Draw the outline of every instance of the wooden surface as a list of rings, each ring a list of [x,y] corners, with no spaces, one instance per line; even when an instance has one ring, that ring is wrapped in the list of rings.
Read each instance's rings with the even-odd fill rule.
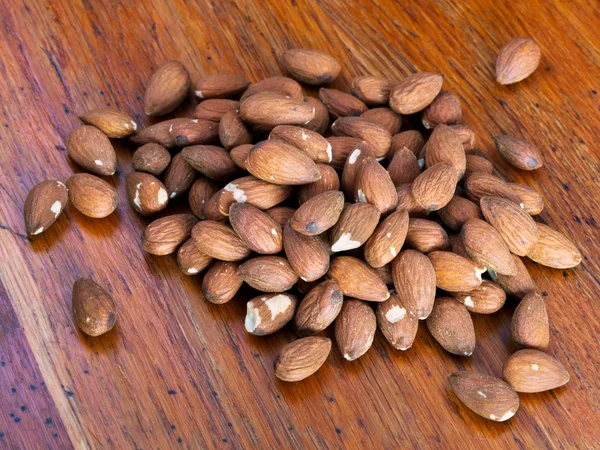
[[[271,1],[44,1],[22,0],[0,4],[0,125],[0,448],[360,448],[471,448],[484,445],[499,448],[600,448],[599,268],[600,238],[600,18],[597,1],[532,0],[525,2],[423,2]],[[444,87],[461,97],[465,122],[476,131],[480,147],[509,179],[532,185],[545,194],[546,208],[538,219],[572,236],[585,258],[575,270],[558,271],[527,264],[545,296],[552,324],[550,352],[563,362],[572,376],[567,387],[539,395],[521,395],[521,407],[514,419],[502,424],[485,421],[466,409],[448,389],[447,373],[467,367],[500,376],[503,362],[516,347],[509,340],[509,324],[514,302],[493,316],[474,316],[478,343],[473,358],[452,357],[439,348],[422,324],[413,349],[404,353],[393,350],[379,334],[367,355],[349,364],[335,350],[318,374],[301,383],[287,384],[274,379],[272,365],[279,348],[295,337],[290,329],[262,339],[248,335],[243,328],[244,301],[217,306],[202,299],[199,280],[181,275],[173,257],[152,257],[141,250],[139,237],[147,221],[134,213],[127,204],[123,175],[131,171],[131,145],[116,143],[120,171],[112,178],[121,200],[117,213],[103,220],[87,219],[70,206],[51,229],[32,242],[26,239],[21,210],[28,190],[46,178],[67,179],[76,169],[67,159],[63,140],[79,124],[78,113],[107,104],[134,113],[143,124],[142,94],[151,72],[167,59],[178,59],[188,67],[193,77],[220,72],[244,72],[252,81],[280,73],[275,55],[297,45],[322,49],[336,55],[345,69],[334,86],[346,89],[352,76],[377,73],[397,80],[418,69],[439,72],[445,77]],[[120,307],[117,328],[102,338],[87,338],[73,327],[70,309],[72,284],[79,276],[90,276],[111,292]],[[519,35],[531,36],[543,50],[540,68],[528,80],[506,88],[493,82],[496,51],[507,39]],[[519,172],[502,163],[492,147],[491,134],[514,133],[539,145],[547,165],[533,174]]]

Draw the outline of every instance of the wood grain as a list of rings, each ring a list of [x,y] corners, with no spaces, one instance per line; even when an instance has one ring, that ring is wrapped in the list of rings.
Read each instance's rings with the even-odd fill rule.
[[[25,1],[0,3],[1,24],[0,45],[0,144],[0,447],[7,448],[257,448],[471,448],[484,445],[495,448],[600,448],[599,313],[600,130],[597,125],[600,111],[600,11],[592,1],[532,0],[528,2],[377,1],[183,1],[75,0]],[[181,275],[173,257],[153,257],[140,250],[140,234],[147,222],[127,206],[123,175],[131,171],[131,145],[116,142],[120,172],[111,179],[121,198],[117,212],[103,220],[89,219],[70,207],[49,230],[31,243],[26,237],[21,210],[29,188],[45,178],[67,179],[77,168],[67,160],[63,142],[85,110],[106,105],[129,111],[143,124],[143,89],[152,71],[167,59],[179,59],[194,77],[221,72],[244,72],[252,81],[282,73],[275,58],[284,49],[300,46],[312,47],[333,53],[345,69],[332,87],[347,89],[352,76],[374,74],[398,80],[417,69],[443,73],[445,88],[460,96],[464,122],[476,130],[479,146],[507,178],[533,186],[544,194],[546,207],[539,219],[572,236],[585,258],[575,270],[557,271],[527,264],[546,297],[551,323],[551,351],[571,372],[571,382],[564,388],[538,395],[521,395],[521,410],[503,425],[483,420],[465,408],[451,392],[445,377],[458,368],[469,368],[500,376],[504,359],[517,348],[509,341],[512,303],[493,316],[474,316],[478,343],[472,359],[446,355],[421,325],[414,347],[404,354],[393,350],[380,335],[367,355],[350,364],[334,351],[317,375],[294,385],[273,379],[273,362],[280,348],[295,337],[291,330],[260,339],[244,332],[244,299],[217,307],[203,300],[198,279]],[[112,333],[90,339],[74,329],[69,310],[72,284],[81,275],[93,278],[113,295],[119,306],[119,321]],[[543,50],[541,66],[528,80],[505,88],[493,82],[496,52],[507,39],[520,35],[531,36]],[[516,172],[497,157],[491,135],[513,133],[538,144],[547,165],[534,173]],[[192,110],[192,102],[178,112]]]

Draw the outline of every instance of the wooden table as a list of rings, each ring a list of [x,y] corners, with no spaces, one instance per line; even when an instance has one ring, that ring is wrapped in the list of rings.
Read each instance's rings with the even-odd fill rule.
[[[600,188],[600,14],[595,1],[532,0],[525,2],[441,2],[277,1],[40,1],[5,1],[0,8],[2,31],[0,39],[0,146],[0,448],[361,448],[535,448],[600,448],[599,266]],[[116,142],[120,171],[112,178],[121,199],[117,212],[104,220],[87,219],[70,206],[50,230],[31,242],[26,237],[21,211],[28,190],[44,178],[67,179],[76,169],[65,156],[64,137],[79,124],[78,113],[108,104],[130,112],[143,124],[142,94],[149,75],[167,59],[178,59],[188,67],[193,77],[220,72],[244,72],[252,81],[281,73],[275,57],[284,49],[303,46],[318,48],[334,54],[345,68],[335,86],[346,90],[353,75],[376,74],[399,80],[416,69],[443,73],[446,88],[461,97],[465,122],[477,132],[479,146],[509,179],[526,183],[543,192],[547,206],[538,219],[570,235],[585,256],[581,266],[564,272],[527,264],[546,297],[551,323],[550,353],[562,360],[572,376],[565,388],[538,395],[521,395],[521,407],[515,418],[501,424],[483,420],[464,407],[449,389],[446,379],[448,372],[468,368],[500,376],[504,359],[517,348],[509,341],[512,301],[498,315],[474,317],[478,342],[473,358],[457,358],[442,351],[422,325],[413,349],[404,353],[393,350],[379,334],[371,351],[349,364],[335,350],[318,374],[301,383],[287,384],[274,379],[272,365],[280,348],[295,337],[290,329],[270,337],[256,338],[244,332],[244,299],[218,307],[203,300],[198,279],[180,274],[173,257],[153,257],[140,250],[140,234],[148,221],[133,213],[127,202],[123,176],[131,170],[131,145]],[[101,338],[88,338],[74,328],[70,310],[72,282],[81,275],[91,277],[108,289],[119,304],[117,328]],[[518,34],[533,37],[544,54],[539,69],[528,80],[506,88],[494,82],[494,61],[500,45]],[[518,172],[503,163],[495,152],[490,136],[502,132],[519,135],[539,145],[547,165],[534,173]]]

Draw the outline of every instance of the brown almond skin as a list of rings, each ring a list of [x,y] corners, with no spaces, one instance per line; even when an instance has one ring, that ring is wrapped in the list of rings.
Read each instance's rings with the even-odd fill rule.
[[[377,160],[373,156],[369,156],[364,159],[361,165],[356,176],[355,195],[355,200],[361,202],[367,202],[375,206],[384,216],[397,208],[398,198],[396,188],[389,174]]]
[[[506,298],[506,294],[502,288],[497,284],[488,280],[483,280],[481,285],[477,288],[469,292],[458,292],[452,293],[452,296],[466,307],[470,312],[482,314],[491,314],[496,312],[504,306]]]
[[[354,249],[363,245],[372,234],[377,226],[380,217],[380,213],[378,209],[372,205],[364,203],[353,203],[345,206],[337,222],[333,227],[330,232],[329,238],[332,252],[341,252]]]
[[[196,170],[187,163],[182,153],[182,151],[174,156],[166,170],[164,180],[164,184],[167,189],[170,199],[176,198],[187,191],[193,183],[196,176]]]
[[[428,253],[437,250],[450,250],[450,244],[447,232],[437,223],[430,220],[417,218],[410,218],[405,242],[406,246],[417,250],[422,253]]]
[[[300,186],[298,189],[298,200],[301,205],[315,196],[328,191],[340,191],[340,180],[338,175],[334,168],[327,164],[317,164],[317,167],[320,173],[321,178],[315,182]]]
[[[298,277],[286,259],[278,256],[259,256],[250,259],[239,266],[238,271],[238,275],[242,280],[255,289],[264,292],[282,292],[291,289],[298,279]]]
[[[393,84],[387,79],[382,77],[372,76],[360,76],[352,79],[351,86],[351,93],[365,103],[370,106],[387,105],[389,102],[390,91]]]
[[[24,219],[27,233],[30,237],[37,235],[48,229],[56,220],[66,206],[69,197],[67,187],[62,183],[56,180],[45,180],[33,187],[29,192],[26,198],[24,206]]]
[[[511,276],[497,274],[494,272],[489,271],[491,277],[496,282],[504,289],[507,294],[518,298],[522,298],[528,294],[536,292],[538,289],[535,283],[531,277],[521,258],[511,254],[515,268],[515,275]]]
[[[512,190],[509,184],[496,176],[488,173],[480,172],[475,172],[464,182],[464,188],[467,198],[475,203],[479,203],[481,199],[486,196],[494,196],[504,198],[519,204],[519,198]]]
[[[503,85],[515,83],[526,78],[534,72],[539,65],[541,54],[540,49],[532,39],[525,37],[517,37],[509,40],[500,50],[496,62],[496,81]]]
[[[380,223],[365,244],[364,255],[366,261],[374,268],[382,267],[390,262],[396,257],[403,245],[408,231],[409,218],[407,210],[400,210],[391,214]]]
[[[452,231],[457,231],[461,229],[464,224],[471,219],[483,219],[483,216],[478,205],[463,197],[456,195],[454,195],[450,202],[444,207],[439,210],[438,214],[443,223]]]
[[[207,219],[222,222],[227,221],[228,218],[221,208],[221,202],[222,198],[227,194],[222,188],[207,200],[205,207],[205,212]],[[229,206],[233,203],[233,199],[232,201],[227,203],[227,212]]]
[[[323,103],[319,99],[312,97],[308,96],[304,98],[306,104],[314,109],[314,117],[308,122],[302,125],[305,128],[314,131],[322,135],[326,132],[329,126],[329,113],[327,109]]]
[[[393,135],[399,133],[402,125],[402,117],[390,108],[386,107],[381,107],[370,109],[360,115],[361,118],[380,124],[385,128]]]
[[[318,86],[330,83],[338,76],[341,69],[339,62],[329,54],[318,50],[299,48],[285,51],[279,58],[280,63],[285,70],[295,79],[306,84]]]
[[[294,295],[285,292],[283,293],[277,293],[263,294],[250,300],[247,304],[247,311],[245,321],[245,328],[248,333],[259,336],[271,334],[281,329],[289,322],[293,319],[298,301]]]
[[[226,185],[220,192],[218,204],[218,208],[221,214],[228,215],[230,206],[235,202],[246,203],[250,204],[262,210],[270,208],[280,203],[290,197],[294,191],[292,186],[277,185],[258,179],[253,176],[246,176],[232,181]]]
[[[126,176],[126,190],[131,206],[139,213],[143,215],[152,215],[166,208],[169,199],[166,188],[162,182],[152,175],[144,172],[132,172]]]
[[[189,191],[188,197],[188,201],[193,214],[200,219],[206,219],[207,217],[205,210],[206,208],[206,203],[218,190],[218,186],[211,180],[205,177],[199,177],[192,185]]]
[[[374,268],[377,274],[380,278],[389,288],[393,288],[392,271],[391,273],[392,264],[386,264],[386,265],[378,268]]]
[[[519,399],[518,395],[512,387],[500,379],[491,376],[469,371],[459,371],[449,375],[448,380],[452,389],[460,400],[470,409],[477,414],[485,418],[498,422],[503,422],[511,418],[515,414],[519,407]]]
[[[494,168],[491,162],[485,158],[481,156],[469,154],[470,155],[466,155],[466,167],[465,172],[463,176],[463,180],[467,179],[474,173],[478,172],[482,172],[490,174],[493,174]]]
[[[193,214],[175,214],[157,219],[150,223],[146,228],[142,236],[142,245],[144,250],[149,253],[156,255],[165,255],[174,253],[181,244],[187,240],[191,233],[192,229],[198,220]]]
[[[391,150],[390,155],[394,155],[398,151],[406,148],[412,152],[416,157],[418,157],[425,144],[425,141],[421,133],[417,130],[407,130],[392,136],[391,145]]]
[[[250,249],[261,254],[273,254],[278,253],[283,249],[282,238],[282,230],[278,223],[266,213],[251,205],[244,203],[235,203],[231,205],[229,212],[229,219],[232,227],[236,232],[244,244]]]
[[[549,344],[550,335],[548,315],[543,297],[536,293],[525,295],[513,313],[511,328],[512,339],[518,344],[523,346],[540,350],[546,350]]]
[[[325,243],[317,236],[310,236],[297,232],[289,223],[285,225],[283,233],[283,245],[285,253],[293,269],[303,281],[310,282],[317,280],[323,276],[329,268],[330,257],[328,249]]]
[[[192,239],[188,239],[179,249],[177,252],[177,264],[182,273],[189,275],[195,275],[201,272],[210,266],[214,260],[214,259],[198,250]]]
[[[423,218],[428,216],[430,212],[417,204],[412,194],[412,183],[400,185],[397,189],[398,201],[396,210],[405,210],[409,212],[409,217],[414,218]]]
[[[217,99],[211,99],[205,100],[198,104],[195,109],[193,114],[194,118],[208,120],[215,122],[220,122],[222,118],[226,113],[231,112],[237,113],[239,110],[240,102],[236,100],[226,99]]]
[[[155,143],[169,149],[176,146],[175,136],[171,132],[172,128],[179,124],[189,123],[190,119],[186,118],[176,118],[174,119],[166,120],[141,129],[136,133],[129,137],[130,141],[140,144]]]
[[[427,168],[432,167],[438,163],[445,163],[451,165],[456,170],[457,180],[462,178],[466,169],[466,155],[461,141],[457,134],[448,125],[440,124],[433,131],[426,145],[425,162]]]
[[[296,209],[286,206],[276,206],[263,211],[276,221],[275,222],[279,224],[282,229],[286,226],[293,215]]]
[[[427,318],[430,314],[434,304],[436,288],[435,270],[428,257],[414,250],[404,250],[400,254],[392,263],[391,273],[396,293],[405,308],[414,314],[418,319],[423,320]]]
[[[344,295],[367,301],[379,302],[387,300],[390,295],[386,285],[381,280],[374,270],[361,260],[350,256],[338,256],[332,259],[329,269],[327,273],[328,278],[333,279],[337,282]]]
[[[317,235],[322,233],[332,227],[338,220],[344,206],[344,194],[340,191],[327,191],[310,199],[299,207],[291,218],[290,223],[295,230],[303,234],[310,235]]]
[[[244,259],[250,255],[251,250],[247,248],[239,237],[231,227],[219,222],[207,220],[196,223],[192,231],[192,237],[199,250],[213,258],[225,261],[238,261]]]
[[[242,103],[253,95],[263,92],[275,92],[284,96],[288,96],[293,99],[298,100],[303,100],[304,98],[301,85],[296,81],[288,77],[276,76],[263,79],[253,84],[247,88],[241,97],[240,102]]]
[[[536,215],[542,212],[544,205],[544,201],[540,193],[533,188],[519,183],[508,183],[511,189],[519,198],[519,204],[529,215]]]
[[[394,153],[388,166],[387,170],[392,181],[395,186],[398,187],[403,184],[412,183],[421,173],[421,168],[414,153],[407,148],[400,149]]]
[[[392,294],[387,301],[376,304],[376,314],[378,326],[385,338],[395,349],[404,351],[411,347],[415,339],[418,328],[418,320],[416,316],[413,312],[406,309],[397,295]]]
[[[70,158],[77,164],[91,173],[102,176],[109,176],[115,173],[117,165],[117,160],[115,151],[107,136],[95,126],[83,125],[72,131],[67,137],[65,144]]]
[[[209,145],[193,145],[183,149],[181,153],[186,162],[194,169],[206,176],[216,181],[223,182],[230,181],[238,172],[238,168],[233,161],[226,150],[220,147]]]
[[[99,336],[111,330],[116,322],[117,315],[116,306],[111,296],[101,287],[92,280],[85,278],[79,278],[75,283],[73,287],[72,302],[72,309],[74,322],[84,333],[90,336]]]
[[[330,352],[332,344],[330,339],[323,337],[316,336],[299,339],[288,344],[282,349],[275,363],[275,373],[276,377],[283,381],[290,382],[295,382],[300,381],[314,374],[323,364],[326,360]]]
[[[243,123],[237,112],[229,112],[224,114],[219,124],[219,139],[224,148],[229,150],[240,145],[249,144],[252,142],[252,136]]]
[[[102,179],[93,175],[82,173],[71,176],[66,183],[69,199],[72,205],[83,214],[92,218],[105,218],[117,208],[118,200],[116,189],[111,185]]]
[[[500,234],[506,243],[510,251],[519,256],[525,256],[532,250],[540,237],[540,233],[533,220],[518,204],[500,197],[483,197],[480,201],[480,207],[485,218]]]
[[[269,135],[269,139],[278,139],[294,146],[302,150],[306,153],[317,163],[330,163],[332,159],[331,148],[331,144],[322,136],[318,133],[301,127],[289,125],[279,125],[273,129]]]
[[[390,107],[399,114],[407,115],[415,113],[420,111],[427,107],[436,97],[440,93],[443,81],[442,75],[425,72],[419,72],[409,76],[393,87],[390,93]]]
[[[356,180],[361,167],[365,159],[370,156],[374,156],[372,148],[362,141],[355,146],[348,156],[343,166],[341,181],[342,190],[349,201],[356,201]]]
[[[451,252],[437,251],[427,254],[435,270],[436,278],[436,286],[440,289],[451,292],[460,292],[471,291],[479,287],[482,282],[481,273],[473,263],[469,260]]]
[[[451,124],[450,127],[457,133],[463,144],[463,147],[467,153],[471,151],[475,148],[476,141],[476,137],[474,131],[466,125],[460,124]]]
[[[511,165],[522,170],[526,170],[528,171],[535,170],[543,166],[543,162],[541,154],[537,148],[528,142],[510,135],[494,136],[496,147],[501,156]]]
[[[246,162],[248,155],[253,147],[253,144],[245,144],[232,148],[230,151],[230,156],[236,165],[242,170],[247,171]]]
[[[462,118],[462,111],[459,99],[452,93],[445,91],[441,91],[427,108],[422,112],[422,123],[426,129],[432,129],[441,124],[451,125],[459,123]]]
[[[542,265],[553,268],[560,269],[568,269],[577,266],[581,261],[582,257],[580,252],[570,240],[563,234],[541,223],[535,223],[539,232],[539,239],[536,244],[527,255],[530,259]]]
[[[233,97],[245,91],[251,83],[242,74],[215,74],[203,77],[196,82],[195,89],[195,95],[201,99],[226,98]]]
[[[301,337],[315,334],[325,329],[335,320],[342,308],[343,296],[342,291],[334,280],[326,280],[313,288],[309,291],[299,305],[296,313],[294,322],[297,333]]]
[[[209,268],[203,278],[202,285],[203,296],[210,302],[216,304],[224,304],[231,300],[236,294],[244,282],[237,274],[237,270],[240,264],[237,262],[217,261]]]
[[[291,145],[281,141],[273,140],[267,140],[259,143],[254,146],[250,152],[246,161],[246,165],[249,172],[256,177],[263,180],[274,184],[291,185],[299,185],[311,183],[319,179],[320,173],[314,161],[303,151]]]
[[[476,340],[472,318],[471,317],[465,306],[450,297],[441,297],[436,299],[431,313],[426,320],[427,327],[434,338],[445,350],[453,354],[461,356],[471,356],[476,346]]]
[[[115,108],[106,107],[90,110],[79,116],[80,120],[87,125],[91,125],[97,128],[110,138],[123,138],[129,136],[135,132],[138,128],[137,124],[130,115]]]
[[[195,145],[211,144],[217,142],[219,135],[219,125],[212,121],[201,119],[185,119],[187,120],[177,122],[173,126],[169,128],[169,132],[173,137],[177,146],[184,147]]]
[[[453,196],[456,188],[457,174],[455,169],[451,165],[443,163],[437,163],[424,171],[413,181],[411,191],[417,204],[428,211],[435,211],[441,209],[449,203]]]
[[[319,98],[325,106],[334,120],[341,117],[358,116],[368,110],[367,105],[357,98],[349,94],[336,89],[321,88],[319,91]]]
[[[155,176],[159,176],[165,171],[171,160],[171,154],[162,146],[155,143],[149,143],[141,146],[134,153],[132,159],[132,166],[135,171],[149,173]]]
[[[243,121],[259,131],[269,131],[278,125],[302,125],[313,119],[315,115],[315,108],[304,102],[304,99],[298,100],[273,92],[265,91],[253,95],[241,102],[239,114]]]
[[[368,146],[362,139],[348,136],[331,136],[326,139],[331,144],[332,156],[332,162],[329,164],[337,170],[342,170],[350,154],[356,149]]]
[[[469,257],[476,263],[501,274],[510,276],[516,274],[516,269],[510,252],[500,233],[491,225],[480,219],[474,218],[466,222],[463,226],[460,234],[466,251]]]
[[[374,338],[377,326],[376,316],[371,307],[365,303],[355,299],[345,299],[343,303],[342,309],[334,324],[335,334],[336,341],[340,352],[346,360],[353,361],[366,353],[371,346]]]
[[[528,393],[536,393],[554,389],[563,386],[570,380],[570,376],[565,368],[556,358],[541,351],[533,349],[525,349],[516,352],[509,357],[504,364],[503,373],[503,377],[517,392]]]
[[[341,117],[332,124],[331,129],[332,133],[336,136],[347,136],[366,141],[373,151],[375,158],[384,158],[389,154],[391,146],[391,135],[389,131],[381,125],[359,117]]]
[[[153,73],[147,85],[144,100],[144,110],[147,116],[158,116],[170,113],[186,99],[191,84],[189,72],[180,62],[171,60],[166,62]]]

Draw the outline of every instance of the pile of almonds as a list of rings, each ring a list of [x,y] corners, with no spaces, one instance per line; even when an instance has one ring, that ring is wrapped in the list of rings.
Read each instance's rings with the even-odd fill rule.
[[[128,114],[109,108],[90,111],[80,117],[85,124],[69,134],[66,144],[70,158],[91,174],[75,174],[64,184],[53,180],[42,182],[30,192],[25,205],[25,223],[31,237],[45,231],[64,209],[68,197],[74,207],[89,217],[103,218],[114,211],[118,201],[114,187],[99,177],[113,175],[118,162],[109,138],[127,138],[140,145],[133,155],[133,172],[126,176],[126,189],[132,209],[146,217],[164,210],[172,199],[187,194],[190,212],[165,216],[151,222],[142,235],[142,248],[155,255],[177,254],[178,265],[185,275],[204,273],[202,287],[205,299],[218,305],[231,301],[244,283],[261,292],[248,302],[244,328],[253,335],[270,335],[291,322],[300,338],[283,347],[274,368],[278,379],[297,382],[315,373],[328,357],[333,343],[321,333],[332,324],[339,353],[349,361],[359,358],[371,347],[377,328],[395,349],[406,350],[412,346],[421,319],[445,351],[467,357],[475,351],[476,339],[471,314],[491,314],[502,308],[508,296],[521,300],[512,319],[512,339],[526,349],[515,352],[506,362],[502,379],[464,370],[448,376],[453,391],[470,409],[490,420],[505,421],[520,407],[517,392],[541,392],[566,384],[570,376],[558,360],[544,352],[549,345],[549,323],[544,300],[520,258],[525,257],[548,267],[566,269],[578,265],[582,256],[565,235],[532,219],[544,209],[542,196],[529,186],[505,181],[477,148],[473,131],[461,122],[461,104],[455,95],[442,89],[443,77],[435,73],[417,72],[398,82],[375,76],[354,77],[350,93],[322,87],[317,98],[306,96],[299,82],[320,87],[336,79],[342,67],[332,56],[315,50],[297,49],[284,52],[279,61],[290,77],[276,76],[252,84],[240,74],[220,74],[201,77],[193,89],[200,100],[192,118],[173,118],[140,130]],[[186,99],[191,86],[190,75],[181,63],[171,60],[158,69],[149,81],[144,99],[146,115],[154,117],[170,113]],[[90,336],[111,330],[117,315],[111,296],[91,280],[79,279],[73,290],[73,312],[77,325]],[[496,66],[499,83],[517,82],[532,73],[539,63],[540,49],[528,38],[515,38],[502,49]],[[518,137],[503,135],[495,137],[498,152],[514,167],[529,171],[543,167],[542,155],[534,145]],[[405,126],[417,117],[424,128]]]

